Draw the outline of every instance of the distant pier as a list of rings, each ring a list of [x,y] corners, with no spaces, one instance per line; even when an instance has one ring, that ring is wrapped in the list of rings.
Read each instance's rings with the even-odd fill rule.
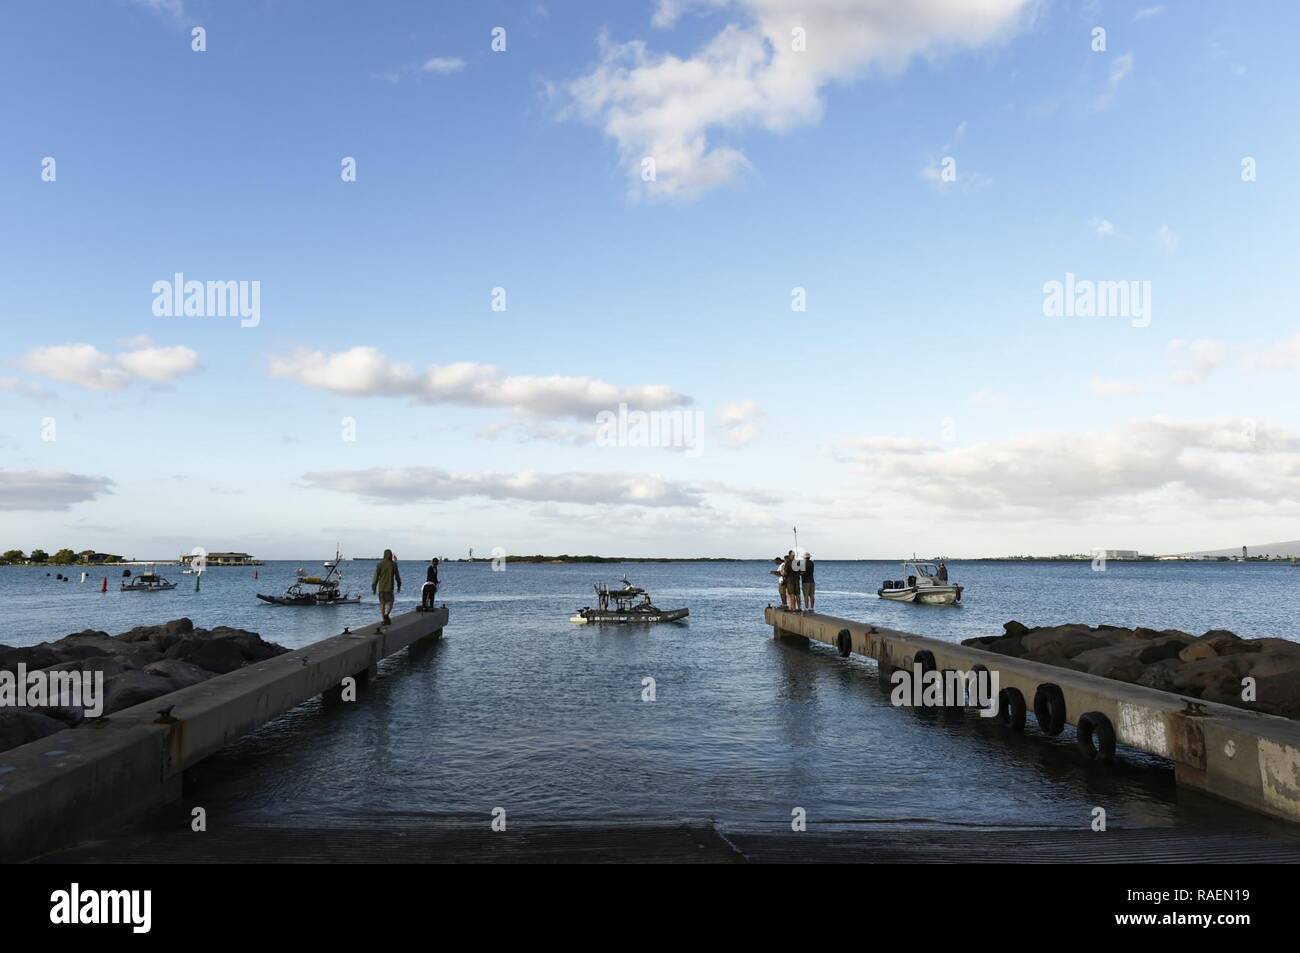
[[[1265,815],[1300,824],[1300,723],[1291,719],[1262,714],[935,639],[821,614],[792,612],[769,606],[763,615],[777,639],[816,640],[835,647],[844,656],[856,654],[876,659],[884,674],[898,668],[910,672],[917,663],[925,670],[972,672],[979,665],[998,675],[998,688],[1019,695],[1020,724],[1039,707],[1058,723],[1039,727],[1055,735],[1067,724],[1076,726],[1084,714],[1103,716],[1090,725],[1112,731],[1115,741],[1172,761],[1177,782]]]

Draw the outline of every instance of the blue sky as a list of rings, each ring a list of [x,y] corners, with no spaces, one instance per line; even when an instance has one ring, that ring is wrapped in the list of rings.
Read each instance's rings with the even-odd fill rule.
[[[7,4],[1,14],[0,299],[6,333],[0,356],[0,547],[71,546],[162,557],[198,546],[296,558],[342,543],[351,553],[508,552],[761,556],[788,546],[790,525],[822,557],[1080,552],[1099,547],[1165,552],[1300,538],[1300,339],[1294,313],[1300,231],[1293,4],[928,0],[906,9],[882,0],[342,4],[118,2]],[[154,315],[152,285],[179,272],[194,280],[260,282],[260,320]],[[1045,282],[1083,280],[1150,282],[1150,319],[1043,315]],[[703,425],[695,448],[642,447],[599,438],[596,415],[623,402]],[[341,180],[342,158],[356,158],[356,182]],[[506,311],[491,309],[493,288],[505,288]]]

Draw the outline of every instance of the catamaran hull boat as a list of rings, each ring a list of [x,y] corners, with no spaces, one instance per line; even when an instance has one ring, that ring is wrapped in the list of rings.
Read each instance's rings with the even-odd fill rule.
[[[899,580],[885,580],[877,592],[879,598],[892,601],[933,605],[954,605],[960,602],[964,587],[941,578],[937,567],[929,563],[904,562],[903,566],[905,579]]]
[[[577,611],[569,620],[575,624],[598,623],[652,623],[677,621],[688,616],[689,612],[687,608],[660,610],[652,604],[649,594],[645,590],[632,586],[624,576],[622,589],[610,589],[604,584],[595,586],[598,599],[598,607],[585,607]]]

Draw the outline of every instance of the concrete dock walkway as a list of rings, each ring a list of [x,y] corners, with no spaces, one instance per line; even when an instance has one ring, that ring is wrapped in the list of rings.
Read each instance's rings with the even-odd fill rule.
[[[29,857],[132,821],[180,796],[183,771],[278,715],[315,696],[338,690],[346,677],[361,683],[375,673],[380,660],[420,640],[439,637],[449,618],[445,606],[430,612],[412,612],[395,617],[390,626],[365,626],[237,670],[5,752],[0,753],[0,861]]]
[[[1075,725],[1083,713],[1100,713],[1113,727],[1116,741],[1173,762],[1177,782],[1266,815],[1300,824],[1300,722],[1201,700],[931,638],[810,612],[795,612],[767,606],[764,617],[778,639],[811,639],[836,647],[843,655],[859,654],[876,660],[884,668],[910,671],[921,652],[929,652],[935,669],[969,672],[978,664],[997,674],[1000,688],[1016,691],[1030,704],[1044,686],[1054,686],[1064,704],[1063,723]]]

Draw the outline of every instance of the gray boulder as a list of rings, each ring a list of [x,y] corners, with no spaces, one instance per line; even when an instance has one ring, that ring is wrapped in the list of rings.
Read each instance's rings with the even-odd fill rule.
[[[0,709],[0,751],[8,750],[31,742],[65,729],[67,725],[52,717],[27,709]]]
[[[125,673],[107,681],[105,687],[104,714],[111,714],[142,703],[177,690],[183,686],[176,680],[163,675],[151,674],[141,671],[134,671]]]
[[[182,688],[205,681],[210,678],[214,677],[214,673],[191,663],[177,659],[165,659],[147,664],[143,671],[147,674],[171,679]]]

